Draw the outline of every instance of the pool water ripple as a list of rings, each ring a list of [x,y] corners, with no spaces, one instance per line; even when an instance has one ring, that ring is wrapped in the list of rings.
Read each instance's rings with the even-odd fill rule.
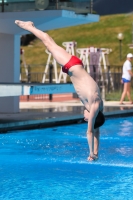
[[[88,162],[87,157],[89,152],[87,142],[86,135],[87,123],[59,127],[34,130],[10,132],[9,134],[0,134],[1,151],[0,162],[0,200],[78,200],[83,200],[87,199],[98,200],[132,200],[133,186],[132,187],[133,177],[133,134],[132,130],[133,124],[133,117],[123,118],[106,120],[106,123],[100,128],[100,140],[99,159],[95,162]]]

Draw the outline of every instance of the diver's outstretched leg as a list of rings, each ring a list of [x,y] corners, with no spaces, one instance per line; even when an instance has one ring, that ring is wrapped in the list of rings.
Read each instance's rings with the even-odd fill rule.
[[[30,31],[30,28],[33,27],[34,27],[34,23],[30,21],[24,22],[25,21],[15,20],[15,24],[19,26],[20,28]]]
[[[71,59],[71,55],[66,52],[65,49],[64,49],[56,44],[54,40],[46,33],[40,30],[35,27],[33,22],[29,21],[26,22],[18,20],[15,20],[15,24],[19,26],[19,27],[32,33],[38,38],[42,41],[45,46],[51,53],[54,58],[59,64],[63,66]]]

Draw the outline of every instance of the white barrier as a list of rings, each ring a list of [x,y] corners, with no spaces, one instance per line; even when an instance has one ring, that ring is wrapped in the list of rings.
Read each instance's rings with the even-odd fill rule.
[[[55,94],[70,93],[74,93],[75,91],[73,84],[41,84],[23,84],[19,83],[11,84],[6,84],[2,83],[4,84],[0,84],[0,97],[16,96],[27,95],[45,94]]]

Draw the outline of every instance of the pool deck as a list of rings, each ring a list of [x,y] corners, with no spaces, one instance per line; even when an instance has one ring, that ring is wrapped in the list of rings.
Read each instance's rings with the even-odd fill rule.
[[[84,122],[83,117],[84,106],[83,105],[78,99],[74,99],[70,100],[60,101],[53,102],[55,101],[49,102],[51,101],[43,102],[20,102],[20,112],[18,113],[11,113],[3,114],[5,113],[0,113],[0,132],[2,133],[14,130],[28,129],[37,128],[49,127],[53,126]],[[119,102],[113,101],[105,101],[104,104],[104,114],[106,119],[112,117],[122,117],[133,116],[133,105],[126,101],[124,105],[119,105]]]

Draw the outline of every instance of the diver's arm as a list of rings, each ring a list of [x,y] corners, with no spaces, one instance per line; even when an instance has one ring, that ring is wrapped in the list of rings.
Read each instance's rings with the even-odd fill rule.
[[[99,110],[99,101],[95,101],[97,102],[94,102],[91,106],[90,112],[88,120],[88,128],[87,135],[88,141],[90,152],[90,156],[93,157],[94,155],[94,128],[95,120],[98,114]]]

